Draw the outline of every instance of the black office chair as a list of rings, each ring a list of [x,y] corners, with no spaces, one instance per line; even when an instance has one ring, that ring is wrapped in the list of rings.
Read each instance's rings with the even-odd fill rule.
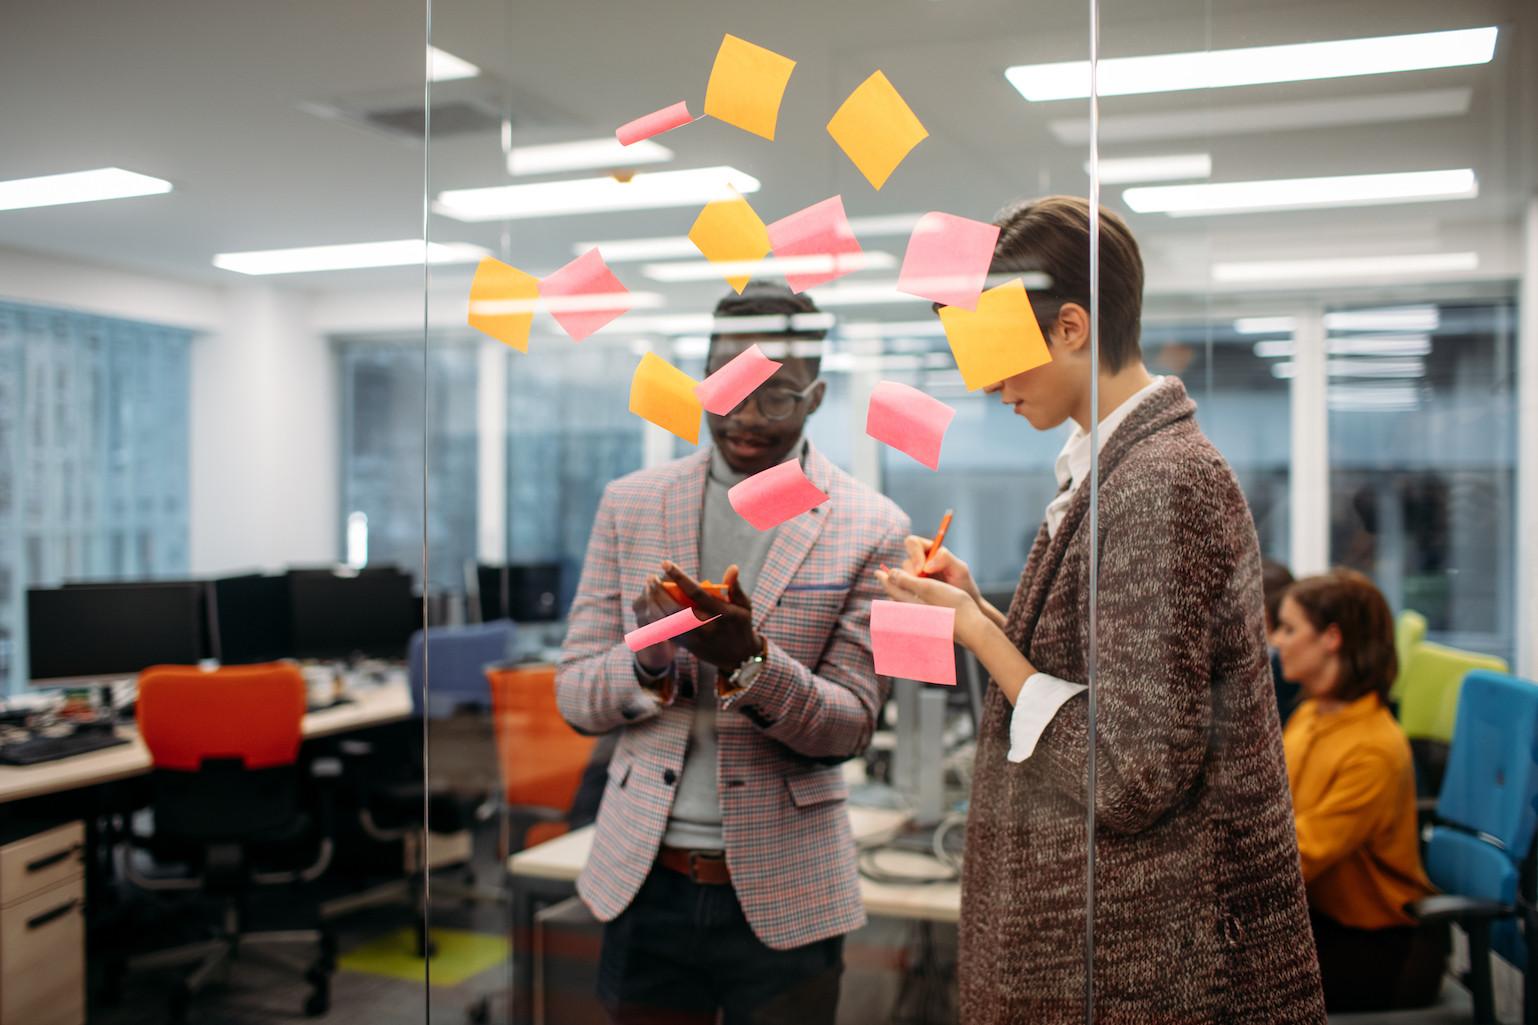
[[[304,789],[320,796],[313,815],[301,808],[301,773],[297,763],[306,698],[305,682],[295,665],[233,666],[207,673],[195,667],[158,667],[145,671],[139,683],[138,714],[139,729],[153,757],[153,833],[145,837],[131,833],[121,851],[123,875],[146,891],[199,891],[218,905],[220,916],[207,939],[119,960],[108,970],[108,997],[115,996],[125,972],[193,965],[171,997],[170,1020],[185,1022],[192,997],[233,960],[265,953],[264,947],[314,946],[316,955],[304,968],[311,990],[303,1006],[305,1015],[320,1016],[329,1010],[329,982],[336,960],[335,938],[324,928],[254,932],[245,926],[250,897],[258,886],[297,886],[317,879],[329,864],[332,850],[327,787],[307,780]],[[181,870],[168,874],[146,872],[134,855],[146,851],[158,866],[176,865]],[[311,775],[323,782],[337,771],[319,763]]]

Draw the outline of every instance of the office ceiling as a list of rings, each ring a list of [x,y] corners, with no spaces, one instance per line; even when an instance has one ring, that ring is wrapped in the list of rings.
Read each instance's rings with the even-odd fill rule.
[[[424,154],[419,142],[315,112],[321,107],[396,108],[420,104],[425,13],[420,0],[248,3],[166,0],[151,4],[66,0],[7,7],[0,51],[0,180],[115,164],[173,181],[170,195],[0,213],[0,245],[202,282],[244,280],[209,263],[216,252],[408,238],[421,233]],[[852,217],[939,209],[983,219],[1018,195],[1087,191],[1085,144],[1065,141],[1088,116],[1087,100],[1026,104],[1002,78],[1008,64],[1086,58],[1087,6],[1031,0],[779,0],[775,3],[435,0],[432,43],[482,67],[486,78],[436,87],[440,101],[487,95],[511,103],[514,144],[604,136],[622,121],[684,98],[698,111],[714,49],[728,30],[798,59],[773,144],[708,119],[663,137],[679,168],[730,163],[764,182],[751,202],[769,220],[840,192]],[[1374,0],[1352,4],[1251,0],[1102,0],[1102,56],[1200,50],[1500,24],[1504,27],[1493,63],[1470,68],[1102,100],[1103,157],[1210,151],[1214,181],[1471,167],[1480,175],[1479,199],[1301,213],[1189,218],[1133,216],[1156,292],[1203,294],[1214,260],[1482,249],[1482,276],[1503,276],[1514,264],[1517,226],[1538,165],[1533,47],[1538,15],[1526,0]],[[684,234],[697,211],[677,209],[471,224],[433,215],[432,239],[478,243],[539,274],[570,260],[576,242]],[[858,175],[822,128],[842,98],[876,67],[884,70],[931,132],[878,194]],[[506,183],[499,131],[490,129],[435,138],[430,149],[430,191]],[[1467,97],[1465,114],[1276,129],[1254,106],[1362,100],[1421,109]],[[418,289],[420,267],[267,278],[301,289]],[[629,287],[662,293],[666,311],[697,312],[723,290],[718,282],[665,285],[642,278],[639,263],[615,266]],[[1127,138],[1169,113],[1205,115],[1158,138]],[[901,236],[866,241],[901,258]],[[916,315],[909,306],[871,312],[896,318]],[[1121,187],[1107,188],[1106,199],[1119,208]],[[434,270],[449,282],[466,269]]]

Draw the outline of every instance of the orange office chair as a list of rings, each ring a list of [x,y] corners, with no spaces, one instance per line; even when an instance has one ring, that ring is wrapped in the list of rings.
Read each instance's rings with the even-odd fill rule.
[[[548,840],[567,831],[567,818],[597,740],[577,733],[562,719],[556,703],[553,666],[489,668],[486,673],[491,692],[493,721],[501,777],[514,838],[520,848]],[[509,836],[504,832],[504,855],[509,853]]]
[[[244,928],[246,907],[253,887],[311,882],[325,870],[331,858],[329,811],[322,788],[317,820],[301,806],[301,792],[316,789],[301,780],[298,763],[307,687],[297,666],[275,662],[205,671],[193,666],[159,666],[143,671],[138,682],[137,715],[140,732],[153,757],[153,835],[131,836],[123,860],[124,875],[145,890],[199,890],[218,901],[222,914],[212,939],[130,958],[109,972],[109,990],[113,990],[123,971],[193,964],[195,968],[172,994],[171,1021],[185,1021],[191,998],[224,963],[268,946],[317,945],[318,955],[305,972],[312,989],[303,1009],[311,1016],[327,1013],[330,975],[335,963],[335,940],[323,929],[253,932]],[[135,848],[148,852],[156,863],[187,866],[185,874],[150,874],[135,862]],[[317,762],[316,776],[327,767]]]

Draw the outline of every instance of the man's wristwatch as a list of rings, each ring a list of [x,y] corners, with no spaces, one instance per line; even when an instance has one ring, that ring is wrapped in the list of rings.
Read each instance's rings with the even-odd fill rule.
[[[745,660],[733,671],[728,675],[717,677],[717,690],[723,708],[727,708],[746,692],[762,671],[768,656],[768,640],[764,638],[759,650]]]

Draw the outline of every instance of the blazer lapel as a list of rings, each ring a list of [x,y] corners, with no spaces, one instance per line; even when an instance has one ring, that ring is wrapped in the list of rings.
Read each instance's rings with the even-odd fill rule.
[[[775,606],[818,539],[828,516],[829,503],[825,503],[782,524],[761,568],[752,597],[754,626],[759,627]],[[831,494],[832,480],[831,466],[808,441],[804,470],[809,480],[825,493]]]
[[[662,497],[665,516],[664,535],[667,550],[662,554],[693,578],[699,579],[699,540],[705,482],[709,466],[709,450],[705,449],[680,462],[678,476]],[[660,564],[647,572],[661,573]]]

